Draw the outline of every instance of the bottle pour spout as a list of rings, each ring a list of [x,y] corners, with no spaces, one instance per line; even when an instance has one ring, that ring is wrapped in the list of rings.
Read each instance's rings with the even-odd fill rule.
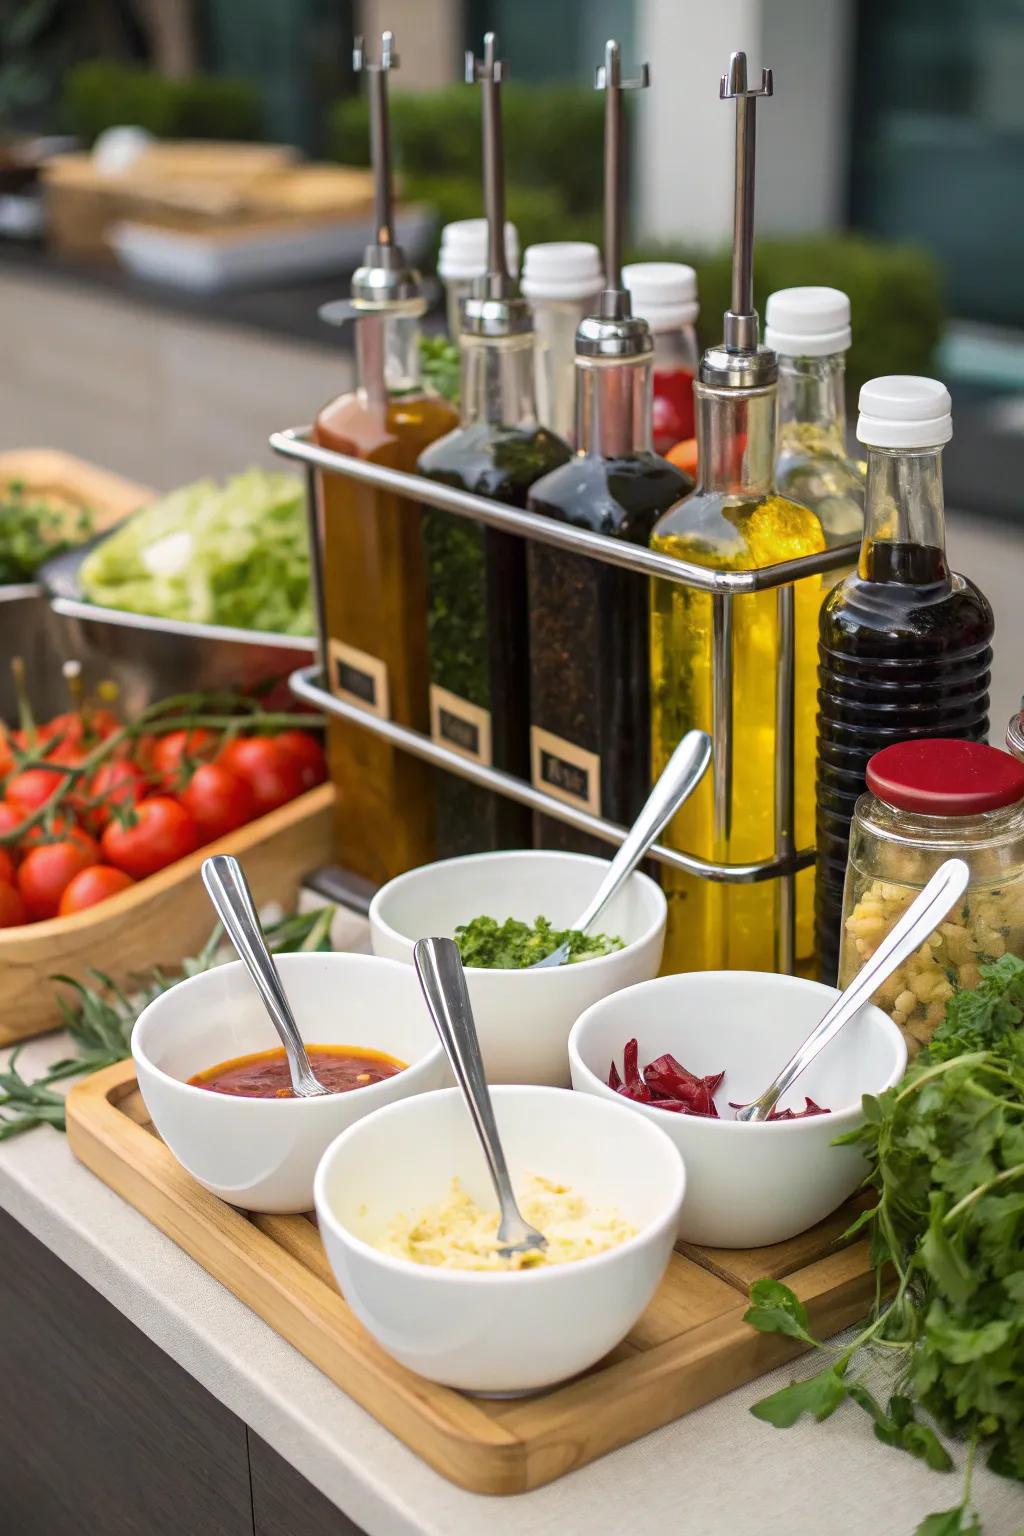
[[[753,257],[756,133],[756,105],[758,97],[770,97],[773,93],[772,70],[763,68],[760,87],[748,87],[746,54],[740,51],[731,54],[728,69],[720,80],[720,98],[736,102],[734,201],[731,302],[724,321],[724,344],[728,351],[753,351],[758,346],[758,319],[753,297]]]

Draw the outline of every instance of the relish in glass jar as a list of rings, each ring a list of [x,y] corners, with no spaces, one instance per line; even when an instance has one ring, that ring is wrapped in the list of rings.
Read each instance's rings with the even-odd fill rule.
[[[1008,953],[1024,957],[1024,766],[1005,752],[977,742],[928,738],[894,744],[871,757],[866,775],[869,792],[858,799],[854,815],[844,896],[839,985],[845,987],[935,871],[948,856],[964,858],[971,869],[971,882],[963,900],[914,955],[879,990],[874,999],[902,1029],[912,1055],[928,1042],[954,993],[978,986],[981,965]]]

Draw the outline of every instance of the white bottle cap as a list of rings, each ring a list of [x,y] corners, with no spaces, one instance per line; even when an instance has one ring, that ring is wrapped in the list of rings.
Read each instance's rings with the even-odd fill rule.
[[[848,296],[841,291],[830,287],[806,286],[777,291],[769,296],[766,306],[764,340],[766,347],[784,356],[824,356],[847,350],[851,344],[851,308]]]
[[[482,218],[451,222],[442,229],[437,271],[442,281],[470,280],[485,273],[487,264],[487,220]],[[507,222],[505,228],[505,255],[510,274],[516,276],[519,269],[519,243],[518,232],[514,224]]]
[[[694,324],[699,314],[697,295],[697,275],[692,267],[679,263],[651,262],[626,265],[622,270],[623,283],[631,296],[634,313],[647,321],[654,333],[674,330],[683,325]]]
[[[869,446],[897,448],[921,448],[939,446],[952,438],[951,400],[948,390],[940,381],[926,377],[894,375],[873,379],[862,386],[859,398],[859,414],[856,432],[857,440]]]
[[[596,245],[586,242],[552,242],[532,245],[525,249],[521,288],[528,300],[575,300],[596,297],[605,285],[600,251]]]

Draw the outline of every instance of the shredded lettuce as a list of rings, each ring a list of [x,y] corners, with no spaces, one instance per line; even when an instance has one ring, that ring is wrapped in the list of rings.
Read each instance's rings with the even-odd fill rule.
[[[307,532],[302,484],[288,475],[252,468],[220,484],[207,478],[172,492],[134,515],[86,557],[79,572],[84,595],[96,604],[164,618],[299,635],[312,633]]]

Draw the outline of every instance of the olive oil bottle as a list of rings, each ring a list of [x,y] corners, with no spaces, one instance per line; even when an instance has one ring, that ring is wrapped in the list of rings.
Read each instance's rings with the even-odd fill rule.
[[[427,566],[431,733],[437,741],[475,761],[529,778],[526,554],[523,540],[438,509],[424,510],[424,536]],[[507,273],[502,235],[505,226],[500,101],[503,64],[497,59],[494,33],[486,36],[483,63],[467,58],[467,78],[482,84],[485,203],[488,223],[488,270],[460,305],[461,425],[421,453],[417,469],[422,476],[523,509],[531,484],[571,456],[568,444],[537,424],[534,387],[534,339],[530,310]],[[445,856],[497,848],[528,846],[532,835],[528,809],[445,772],[437,773],[438,852]]]
[[[323,602],[331,692],[360,709],[424,731],[428,724],[427,677],[423,641],[426,618],[426,586],[418,505],[393,493],[334,474],[318,474],[318,510],[324,574]],[[383,33],[380,63],[370,63],[357,43],[354,65],[368,73],[376,204],[376,235],[352,281],[351,302],[326,307],[325,319],[355,323],[357,387],[325,405],[315,422],[315,441],[332,450],[411,473],[423,448],[456,424],[455,408],[422,386],[419,371],[419,319],[426,308],[419,277],[394,242],[387,127],[387,74],[398,62],[391,33]],[[332,779],[339,790],[334,855],[349,869],[377,884],[434,856],[434,799],[431,769],[357,725],[332,717],[328,724],[328,754]]]
[[[744,863],[771,858],[775,848],[776,745],[780,724],[775,683],[783,646],[779,595],[773,590],[727,598],[655,580],[652,586],[652,704],[654,773],[660,772],[684,730],[697,726],[712,732],[715,766],[673,820],[666,839],[676,848],[715,862]],[[772,91],[771,72],[765,70],[760,90],[747,90],[745,54],[733,53],[720,95],[737,101],[736,182],[732,302],[725,316],[723,344],[704,353],[695,387],[698,447],[698,487],[658,521],[650,544],[656,551],[720,571],[754,570],[824,549],[821,524],[813,512],[779,494],[774,481],[778,366],[775,354],[758,344],[758,318],[753,306],[752,256],[755,102]],[[742,884],[711,881],[670,870],[663,877],[670,910],[664,969],[775,969],[788,959],[781,942],[787,920],[781,880]],[[795,837],[798,846],[809,844],[813,835],[816,630],[822,589],[817,575],[794,587],[795,675],[794,706]],[[813,871],[805,871],[797,880],[797,960],[807,966],[811,960]]]
[[[640,810],[651,786],[648,585],[634,574],[532,541],[529,550],[531,769],[534,786],[574,806],[628,825]],[[577,451],[572,460],[534,484],[527,502],[528,510],[620,540],[647,546],[656,519],[693,486],[688,477],[654,453],[652,445],[652,337],[648,322],[632,315],[629,295],[622,285],[620,261],[623,196],[621,138],[623,89],[647,84],[646,66],[637,82],[622,81],[619,45],[610,40],[597,82],[606,92],[605,161],[605,287],[597,311],[579,324],[575,346]],[[549,817],[538,817],[537,836],[542,845],[607,854],[607,846]]]

